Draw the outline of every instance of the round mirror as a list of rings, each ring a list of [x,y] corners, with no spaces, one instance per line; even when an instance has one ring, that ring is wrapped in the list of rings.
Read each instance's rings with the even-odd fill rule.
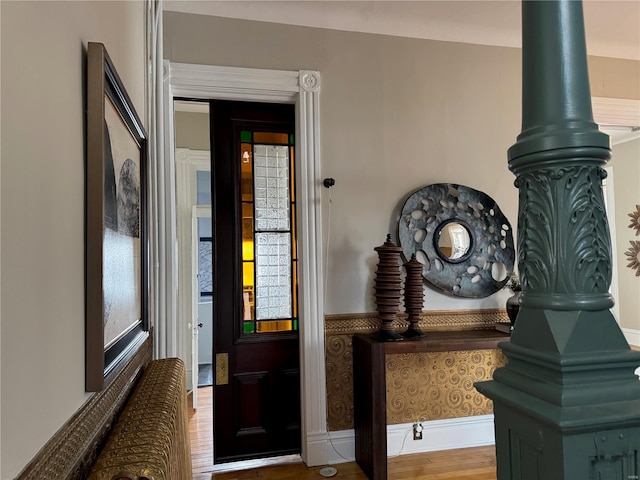
[[[404,203],[398,222],[398,237],[406,260],[415,254],[418,261],[423,264],[422,277],[435,287],[456,296],[471,298],[485,297],[501,289],[506,283],[514,265],[515,255],[511,226],[493,199],[484,193],[463,185],[453,184],[434,184],[423,187],[411,194]]]
[[[435,235],[436,243],[436,250],[445,261],[456,262],[463,261],[471,250],[471,238],[469,230],[467,226],[456,221],[442,223],[438,228]]]

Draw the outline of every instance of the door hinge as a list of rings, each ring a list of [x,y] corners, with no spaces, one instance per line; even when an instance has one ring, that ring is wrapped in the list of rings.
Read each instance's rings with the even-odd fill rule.
[[[216,355],[216,385],[226,385],[229,383],[228,378],[229,373],[228,360],[228,353],[220,353]]]

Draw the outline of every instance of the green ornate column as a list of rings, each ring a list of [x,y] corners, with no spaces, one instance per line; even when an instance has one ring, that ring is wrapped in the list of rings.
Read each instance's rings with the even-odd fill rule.
[[[640,472],[640,382],[633,372],[640,363],[640,353],[631,350],[610,310],[614,303],[608,291],[611,280],[611,249],[601,184],[605,174],[603,167],[610,157],[609,138],[598,130],[592,115],[582,9],[582,3],[575,0],[548,0],[522,2],[523,44],[523,111],[522,132],[508,153],[510,170],[515,174],[519,197],[518,232],[518,263],[522,284],[521,307],[510,342],[500,345],[509,363],[495,372],[493,381],[478,383],[475,387],[494,402],[498,480],[638,480]]]

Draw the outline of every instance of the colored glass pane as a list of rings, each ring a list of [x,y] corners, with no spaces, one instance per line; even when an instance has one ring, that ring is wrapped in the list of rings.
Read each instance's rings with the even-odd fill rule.
[[[254,322],[244,322],[243,325],[243,332],[246,334],[254,333],[255,331],[255,327]]]
[[[246,290],[251,289],[251,296],[250,300],[253,306],[253,299],[254,277],[254,262],[243,262],[243,291],[248,291]]]
[[[241,142],[252,142],[252,133],[253,132],[244,130],[240,132],[240,136]]]
[[[292,266],[293,286],[292,292],[293,294],[293,306],[292,304],[293,312],[292,317],[298,317],[297,302],[298,283],[297,266],[297,261],[294,261]]]
[[[241,192],[243,201],[253,201],[253,164],[252,145],[244,143],[241,146],[240,166],[241,176]]]
[[[292,330],[292,320],[271,320],[269,321],[260,321],[256,322],[256,331],[261,333],[268,332],[288,331]]]
[[[245,285],[243,288],[243,296],[242,300],[243,310],[243,321],[250,321],[255,320],[254,292],[253,285]]]
[[[292,229],[291,231],[292,235],[292,258],[293,260],[297,260],[297,240],[296,229],[295,204],[292,204],[291,206],[292,216],[291,214]]]
[[[290,134],[289,137],[289,141],[290,145],[294,145],[295,144],[294,139],[294,134]]]
[[[296,331],[298,330],[298,320],[294,319],[293,322],[293,330]]]
[[[285,133],[278,133],[258,132],[254,132],[253,137],[255,143],[277,144],[281,144],[285,145],[288,144],[288,135]]]

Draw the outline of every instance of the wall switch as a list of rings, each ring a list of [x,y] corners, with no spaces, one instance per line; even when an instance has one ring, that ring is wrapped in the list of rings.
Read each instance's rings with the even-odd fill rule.
[[[422,434],[423,428],[421,423],[416,423],[414,424],[413,425],[413,440],[422,440]]]

